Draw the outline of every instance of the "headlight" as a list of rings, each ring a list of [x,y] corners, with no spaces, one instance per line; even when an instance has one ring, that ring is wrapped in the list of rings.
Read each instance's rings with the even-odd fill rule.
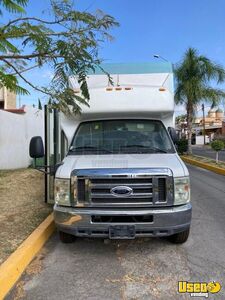
[[[66,179],[57,179],[56,177],[55,182],[54,195],[55,199],[55,203],[59,205],[67,206],[71,206],[70,199],[70,180]]]
[[[188,203],[190,200],[190,188],[189,177],[182,177],[178,178],[174,178],[174,185],[175,199],[174,204],[176,205]]]

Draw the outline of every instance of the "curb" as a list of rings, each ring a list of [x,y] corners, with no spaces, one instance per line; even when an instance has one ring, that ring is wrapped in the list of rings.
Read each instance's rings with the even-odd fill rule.
[[[7,260],[0,265],[0,299],[4,299],[4,298],[20,277],[28,265],[34,257],[53,233],[55,229],[55,225],[53,219],[53,212],[37,227],[19,247],[11,254]]]
[[[195,165],[202,168],[209,170],[218,174],[223,175],[225,176],[225,169],[223,168],[218,167],[214,166],[211,165],[203,162],[197,161],[185,156],[181,156],[181,157],[183,161],[193,165]]]

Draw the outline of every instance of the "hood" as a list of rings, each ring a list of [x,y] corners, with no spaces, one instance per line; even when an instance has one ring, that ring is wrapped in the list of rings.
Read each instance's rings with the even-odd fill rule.
[[[164,154],[158,153],[156,154],[128,154],[94,155],[69,155],[63,159],[63,164],[57,169],[56,177],[61,178],[70,178],[71,170],[78,169],[88,169],[111,168],[169,168],[173,172],[173,176],[176,177],[189,176],[188,170],[180,158],[177,153],[169,154]]]

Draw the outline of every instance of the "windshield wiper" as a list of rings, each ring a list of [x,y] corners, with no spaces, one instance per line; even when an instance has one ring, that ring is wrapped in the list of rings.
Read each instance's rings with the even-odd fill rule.
[[[151,147],[150,149],[150,147],[138,144],[133,144],[131,145],[121,146],[121,148],[139,148],[151,151],[163,153],[167,153],[167,151],[156,147]]]
[[[80,146],[78,147],[70,147],[72,148],[68,151],[73,152],[85,150],[96,151],[103,151],[107,153],[113,153],[109,150],[104,148],[100,148],[92,146]]]
[[[154,150],[157,152],[166,153],[169,153],[167,151],[156,147],[153,147],[149,149]]]
[[[137,144],[132,144],[130,145],[125,145],[120,147],[123,148],[136,148],[134,147],[143,148],[150,148],[148,147],[143,145]]]

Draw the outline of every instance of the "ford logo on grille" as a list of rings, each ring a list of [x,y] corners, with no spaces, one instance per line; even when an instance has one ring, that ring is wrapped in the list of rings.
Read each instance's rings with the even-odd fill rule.
[[[133,189],[127,186],[115,186],[117,187],[113,187],[110,191],[111,194],[118,197],[126,197],[130,196],[133,192]]]

